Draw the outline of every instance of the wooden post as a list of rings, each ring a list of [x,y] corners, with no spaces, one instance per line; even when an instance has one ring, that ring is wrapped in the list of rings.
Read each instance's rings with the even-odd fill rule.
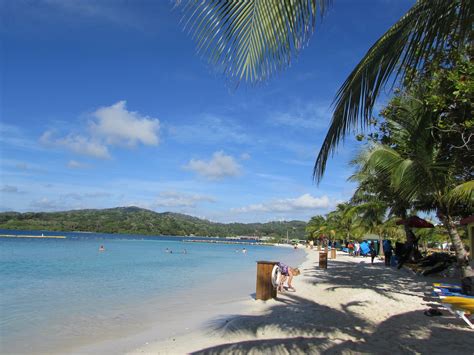
[[[336,259],[336,248],[334,247],[332,247],[331,252],[331,257],[332,259]]]
[[[256,299],[265,300],[272,298],[276,298],[277,292],[275,287],[273,287],[272,280],[272,271],[274,266],[278,262],[266,261],[257,261],[257,271],[256,294]]]
[[[327,256],[328,256],[327,252],[320,252],[319,255],[319,268],[322,269],[327,269]]]

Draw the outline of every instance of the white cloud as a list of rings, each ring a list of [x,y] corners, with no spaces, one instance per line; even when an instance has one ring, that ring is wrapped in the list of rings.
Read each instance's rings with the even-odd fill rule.
[[[116,145],[133,147],[139,143],[146,145],[158,145],[159,141],[159,136],[160,124],[158,119],[140,115],[139,113],[126,110],[126,101],[120,101],[113,105],[100,108],[92,113],[92,117],[88,127],[88,131],[81,134],[77,134],[71,133],[64,137],[55,137],[54,132],[50,130],[43,133],[39,142],[46,146],[62,147],[78,154],[91,156],[96,158],[105,159],[109,159],[111,156],[109,152],[109,146]],[[71,161],[69,165],[70,168],[79,168],[78,164]]]
[[[231,119],[227,118],[218,117],[214,115],[207,114],[193,120],[194,123],[178,125],[168,125],[168,133],[175,139],[181,142],[195,142],[211,144],[222,142],[245,143],[249,143],[251,140],[244,129],[237,123]]]
[[[231,176],[238,176],[241,172],[241,167],[232,156],[226,155],[223,151],[219,151],[214,153],[212,159],[208,161],[193,159],[184,167],[187,170],[191,170],[204,177],[212,180],[216,180]]]
[[[244,153],[240,155],[240,159],[243,160],[247,160],[251,159],[251,155],[248,153]]]
[[[80,201],[89,199],[94,198],[94,199],[99,198],[111,197],[111,194],[106,192],[88,192],[84,193],[68,192],[70,193],[66,193],[60,194],[60,201],[69,200],[75,200]]]
[[[0,121],[0,144],[3,146],[12,146],[12,147],[24,149],[32,151],[40,151],[44,149],[39,146],[35,140],[30,138],[27,133],[25,127],[20,127],[9,124]]]
[[[243,213],[262,212],[274,212],[278,213],[283,212],[288,212],[321,209],[328,208],[330,205],[330,201],[327,196],[315,197],[309,194],[304,194],[296,198],[279,199],[251,205],[239,208],[232,209],[233,212]]]
[[[28,170],[30,168],[29,165],[23,162],[18,163],[16,164],[16,168],[20,170]]]
[[[126,101],[120,101],[115,104],[110,106],[102,107],[95,111],[92,115],[97,121],[91,122],[90,127],[92,133],[102,138],[109,144],[135,146],[138,142],[146,145],[158,145],[159,141],[159,135],[160,123],[158,119],[140,115],[138,112],[134,112],[126,110]]]
[[[78,200],[78,201],[82,200],[82,195],[78,193],[67,193],[65,194],[61,194],[60,197],[61,200],[69,200],[67,199]]]
[[[75,160],[70,160],[67,165],[69,169],[84,169],[89,167],[89,165],[84,163],[79,162]]]
[[[330,123],[332,115],[328,104],[317,104],[311,103],[304,105],[297,105],[288,111],[282,112],[275,112],[269,118],[269,122],[274,125],[288,126],[294,128],[301,129],[322,130],[326,130]]]
[[[4,185],[0,190],[0,192],[7,193],[18,193],[19,191],[17,187],[16,186]]]
[[[38,210],[45,211],[57,210],[60,209],[60,208],[57,202],[51,200],[45,197],[42,198],[31,202],[31,206]]]
[[[170,191],[160,193],[157,199],[153,204],[156,207],[195,207],[198,202],[215,202],[215,199],[209,196],[196,194],[189,194]]]
[[[103,198],[112,196],[112,194],[107,192],[92,192],[88,193],[85,193],[84,196],[88,198]]]
[[[45,145],[50,146],[63,147],[76,153],[91,156],[97,158],[106,159],[110,158],[110,155],[107,146],[104,145],[99,141],[84,136],[71,134],[63,138],[55,138],[52,131],[46,131],[40,138],[40,142]]]

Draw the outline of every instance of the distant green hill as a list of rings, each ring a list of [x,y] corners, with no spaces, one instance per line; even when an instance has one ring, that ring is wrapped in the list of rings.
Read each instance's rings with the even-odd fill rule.
[[[75,210],[60,212],[29,212],[25,213],[11,212],[0,213],[0,229],[12,229],[62,231],[83,231],[109,233],[124,233],[150,235],[173,235],[182,236],[186,235],[209,236],[218,236],[223,237],[243,235],[248,236],[259,236],[286,237],[288,229],[290,239],[297,238],[304,239],[306,222],[300,221],[257,223],[232,223],[228,224],[212,222],[183,214],[167,212],[160,213],[136,207],[118,207],[120,208]]]

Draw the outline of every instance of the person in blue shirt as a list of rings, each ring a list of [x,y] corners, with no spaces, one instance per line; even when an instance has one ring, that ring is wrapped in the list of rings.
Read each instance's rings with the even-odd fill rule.
[[[384,240],[383,243],[383,248],[385,259],[385,266],[390,266],[390,261],[392,256],[393,248],[391,242],[391,240]]]

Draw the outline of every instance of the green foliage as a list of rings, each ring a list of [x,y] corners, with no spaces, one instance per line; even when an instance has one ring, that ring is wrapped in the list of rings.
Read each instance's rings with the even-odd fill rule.
[[[74,231],[82,231],[108,233],[122,233],[150,235],[174,235],[181,236],[188,235],[222,237],[237,236],[267,236],[279,240],[283,235],[284,239],[289,229],[291,238],[299,237],[303,238],[306,225],[304,221],[293,221],[258,223],[234,223],[228,224],[216,223],[182,214],[168,212],[164,213],[158,213],[148,210],[135,207],[122,207],[102,210],[78,210],[62,212],[52,212],[24,213],[10,212],[0,213],[0,228],[6,229],[29,230]]]
[[[289,66],[292,59],[307,43],[314,30],[317,14],[323,15],[331,0],[258,0],[236,1],[186,0],[183,5],[185,24],[196,39],[198,51],[209,59],[211,64],[230,78],[238,82],[244,80],[252,83],[267,79],[276,72]],[[331,124],[315,163],[313,175],[318,182],[322,178],[328,157],[348,132],[359,125],[363,128],[369,124],[375,102],[380,92],[390,79],[402,78],[405,83],[411,80],[412,70],[423,68],[441,53],[456,39],[460,47],[472,41],[472,20],[474,13],[474,2],[470,0],[418,0],[409,11],[392,26],[374,43],[337,92],[334,102],[335,108]],[[455,89],[455,95],[462,96],[463,84]]]
[[[378,135],[372,134],[366,138],[375,145],[365,158],[363,163],[365,171],[384,181],[388,191],[392,191],[399,200],[403,199],[417,209],[436,210],[449,215],[462,217],[471,214],[474,195],[473,175],[474,157],[472,150],[474,139],[474,121],[472,115],[474,111],[474,67],[471,57],[471,48],[460,50],[454,38],[448,49],[425,65],[424,71],[412,71],[410,80],[404,90],[398,90],[387,106],[381,113],[381,121],[373,120],[373,126],[378,129]]]
[[[256,0],[234,1],[194,0],[184,0],[183,4],[184,20],[185,26],[196,40],[198,52],[207,58],[211,64],[220,70],[231,79],[238,82],[244,80],[253,83],[267,79],[276,72],[290,65],[291,61],[306,44],[314,30],[317,15],[324,13],[330,0]]]

